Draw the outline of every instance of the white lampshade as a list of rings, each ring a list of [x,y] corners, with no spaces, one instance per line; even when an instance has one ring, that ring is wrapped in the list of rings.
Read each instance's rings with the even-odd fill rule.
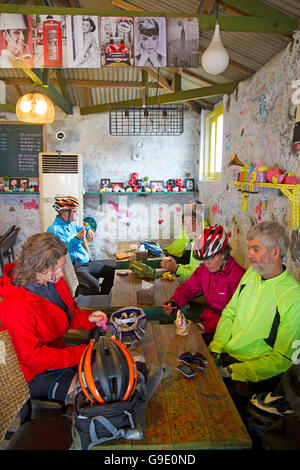
[[[216,23],[214,34],[211,42],[206,50],[202,56],[202,65],[205,71],[213,75],[221,74],[227,67],[229,62],[229,56],[221,41],[219,25],[220,24]]]
[[[53,122],[55,113],[54,110],[54,106],[52,102],[46,95],[39,93],[27,93],[20,98],[17,103],[16,108],[16,114],[18,119],[23,122],[44,124]]]

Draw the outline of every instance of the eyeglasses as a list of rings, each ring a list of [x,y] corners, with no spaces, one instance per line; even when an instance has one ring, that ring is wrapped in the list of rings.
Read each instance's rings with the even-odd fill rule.
[[[188,352],[182,353],[179,358],[179,360],[198,369],[203,370],[205,370],[207,366],[208,362],[207,358],[205,357],[203,353],[199,352],[194,353],[193,355],[189,350]]]

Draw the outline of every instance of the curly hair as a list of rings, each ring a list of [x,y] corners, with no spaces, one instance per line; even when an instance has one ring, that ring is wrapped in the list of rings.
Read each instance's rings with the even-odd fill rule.
[[[51,233],[40,233],[34,235],[27,239],[21,247],[16,259],[15,276],[16,281],[23,287],[27,284],[36,282],[36,274],[45,272],[52,267],[54,268],[58,260],[67,254],[67,247],[61,240]]]

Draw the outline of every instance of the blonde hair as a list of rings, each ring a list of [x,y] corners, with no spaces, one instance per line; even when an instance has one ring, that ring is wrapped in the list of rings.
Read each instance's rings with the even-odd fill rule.
[[[67,254],[67,247],[61,240],[51,233],[39,233],[28,238],[21,247],[21,249],[16,258],[15,277],[16,281],[23,287],[27,284],[36,282],[36,273],[43,273],[52,267],[54,268],[58,260]]]

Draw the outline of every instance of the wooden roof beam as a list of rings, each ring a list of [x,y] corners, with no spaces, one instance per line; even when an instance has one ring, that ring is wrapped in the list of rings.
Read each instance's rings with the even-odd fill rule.
[[[285,19],[289,20],[291,17],[273,7],[270,6],[264,3],[259,0],[222,0],[221,4],[222,2],[248,15],[253,16],[269,18],[279,19]]]
[[[297,19],[291,18],[282,14],[275,17],[270,16],[266,17],[252,17],[218,16],[221,31],[244,32],[269,33],[278,33],[291,34],[297,29],[298,23]],[[0,12],[14,13],[33,14],[85,15],[92,16],[123,16],[124,11],[77,8],[49,7],[42,6],[26,5],[0,4]],[[209,15],[189,14],[188,16],[198,18],[200,30],[207,30],[214,31],[216,20],[216,15]],[[130,11],[126,14],[131,17],[143,16],[182,17],[186,17],[187,15],[181,12],[162,12]],[[252,0],[243,3],[252,3]]]
[[[237,9],[237,8],[230,6],[224,2],[222,0],[220,3],[222,10],[234,15],[241,16],[250,16],[249,13],[247,13]],[[291,40],[292,33],[289,34],[275,33],[275,35],[289,41]]]
[[[170,92],[174,92],[172,84],[169,84],[168,80],[163,76],[150,69],[147,68],[148,73],[150,77],[154,79],[160,86]],[[193,105],[192,101],[188,101],[183,103],[195,111],[199,114],[200,114],[201,110],[198,104]],[[149,102],[148,98],[147,100],[147,104]]]
[[[154,105],[184,102],[192,100],[200,100],[200,99],[223,95],[224,94],[231,94],[238,85],[238,82],[231,82],[225,84],[205,87],[166,94],[148,98],[147,105]],[[110,104],[97,105],[90,107],[80,107],[80,113],[82,115],[95,114],[109,111]],[[121,107],[142,106],[142,98],[125,101],[122,102],[112,103]]]
[[[84,88],[131,88],[142,89],[145,85],[141,82],[127,82],[119,81],[121,82],[101,81],[91,80],[71,79],[63,80],[65,89],[67,92],[67,86],[77,87]],[[22,77],[1,77],[0,75],[0,80],[4,81],[8,85],[28,85],[32,84],[32,80],[30,78]],[[60,86],[60,82],[58,78],[54,78],[50,77],[50,82],[55,86]],[[147,85],[149,89],[156,89],[158,84],[151,82]],[[159,84],[159,89],[163,88]],[[55,71],[58,73],[59,69]]]
[[[31,79],[35,85],[41,87],[41,91],[51,99],[53,103],[60,107],[66,114],[73,114],[72,105],[65,100],[50,82],[48,86],[44,86],[43,79],[43,72],[39,69],[22,69]]]
[[[120,0],[112,0],[112,5],[113,5],[125,10],[129,10],[143,11],[142,9],[131,3],[126,1]]]

